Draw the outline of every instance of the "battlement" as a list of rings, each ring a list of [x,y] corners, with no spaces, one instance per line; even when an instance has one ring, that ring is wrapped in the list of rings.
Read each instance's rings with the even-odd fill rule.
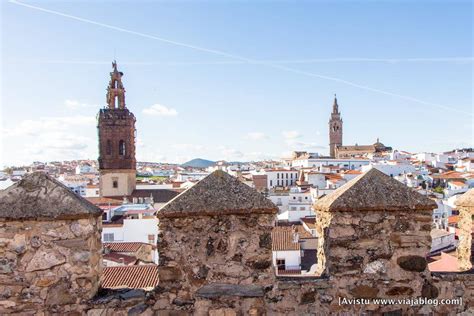
[[[341,313],[449,314],[474,312],[474,275],[468,264],[464,273],[429,273],[425,255],[429,252],[431,212],[435,206],[432,201],[376,170],[372,169],[314,204],[318,236],[318,270],[306,277],[277,276],[271,266],[271,233],[277,207],[254,190],[222,171],[215,172],[168,203],[159,214],[160,237],[158,247],[160,253],[159,284],[153,291],[129,290],[98,290],[97,281],[100,277],[101,247],[97,245],[100,228],[99,216],[88,206],[84,207],[79,196],[72,204],[70,193],[47,177],[31,176],[35,181],[24,181],[0,194],[0,234],[3,258],[0,264],[0,282],[1,288],[0,313],[26,312],[111,314],[208,315],[322,314]],[[470,248],[470,234],[474,207],[472,190],[459,199],[461,221],[460,258],[464,261]],[[412,299],[459,299],[448,304],[411,305],[399,302]],[[36,206],[53,211],[42,213],[42,220],[10,215],[19,212],[34,214]],[[369,300],[382,298],[402,300],[393,304],[376,304]],[[353,299],[368,299],[367,304],[350,304],[340,303]],[[61,220],[57,213],[70,213],[82,214]],[[54,204],[46,205],[42,196],[54,198]],[[15,199],[26,202],[25,206],[14,206]],[[21,192],[29,194],[23,199]]]

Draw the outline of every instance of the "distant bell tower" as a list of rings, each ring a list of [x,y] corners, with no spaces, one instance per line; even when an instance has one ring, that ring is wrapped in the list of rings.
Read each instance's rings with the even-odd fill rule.
[[[100,196],[126,196],[131,195],[136,185],[135,130],[135,116],[126,108],[125,99],[125,90],[122,81],[123,73],[118,71],[116,61],[112,62],[113,70],[110,74],[110,81],[108,86],[106,100],[108,106],[100,110],[97,116],[98,122],[99,152],[100,192]]]
[[[343,122],[341,118],[341,113],[339,112],[337,99],[335,94],[334,101],[331,116],[329,122],[329,139],[330,155],[332,158],[336,158],[336,147],[342,145],[343,129]]]

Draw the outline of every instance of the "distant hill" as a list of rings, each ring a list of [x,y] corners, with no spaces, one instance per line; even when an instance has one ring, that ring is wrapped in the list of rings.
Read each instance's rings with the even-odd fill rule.
[[[215,162],[213,161],[203,159],[199,158],[195,158],[197,159],[193,159],[181,165],[183,167],[202,168],[206,168],[215,164]]]

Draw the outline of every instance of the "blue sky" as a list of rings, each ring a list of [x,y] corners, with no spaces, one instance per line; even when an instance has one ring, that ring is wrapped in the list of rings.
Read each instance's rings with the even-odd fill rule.
[[[2,145],[0,165],[56,160],[97,158],[97,136],[95,116],[99,108],[105,105],[105,93],[113,58],[117,59],[127,93],[127,106],[137,117],[137,159],[149,161],[183,162],[196,156],[211,159],[246,160],[283,157],[293,150],[306,150],[326,154],[328,150],[327,126],[334,93],[337,93],[344,124],[344,144],[372,144],[378,136],[382,142],[395,148],[410,151],[441,151],[473,145],[473,74],[472,1],[237,1],[2,1],[1,12],[1,89],[1,115]]]

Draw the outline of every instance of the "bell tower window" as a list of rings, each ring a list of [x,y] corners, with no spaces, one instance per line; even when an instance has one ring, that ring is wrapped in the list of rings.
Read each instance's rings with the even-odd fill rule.
[[[119,155],[124,156],[126,152],[126,147],[125,142],[124,140],[120,140],[119,145]]]

